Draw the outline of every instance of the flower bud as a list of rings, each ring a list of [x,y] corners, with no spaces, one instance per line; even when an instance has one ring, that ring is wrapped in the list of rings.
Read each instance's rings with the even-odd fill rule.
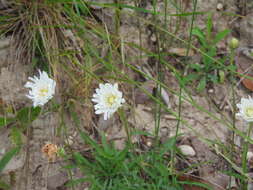
[[[233,37],[229,42],[229,47],[233,49],[234,49],[238,48],[239,44],[239,40],[238,39]]]

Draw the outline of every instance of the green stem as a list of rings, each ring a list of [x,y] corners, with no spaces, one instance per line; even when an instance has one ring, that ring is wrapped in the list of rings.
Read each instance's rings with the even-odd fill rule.
[[[230,153],[230,157],[231,161],[233,158],[233,154],[234,150],[235,150],[234,145],[235,132],[234,132],[236,129],[236,124],[235,126],[236,118],[236,110],[235,93],[235,78],[233,73],[231,73],[231,79],[232,83],[231,81],[232,98],[232,128],[233,128],[232,133],[231,146]],[[235,53],[235,49],[232,49],[231,47],[230,58],[230,65],[232,66],[234,63]],[[231,185],[232,181],[232,177],[230,177],[229,182],[229,186]],[[230,166],[230,170],[232,171],[233,169],[231,165]]]
[[[248,130],[246,134],[247,136],[247,138],[244,142],[243,148],[242,159],[242,165],[243,173],[247,173],[248,172],[247,165],[247,156],[249,145],[249,141],[247,139],[251,137],[250,136],[252,129],[253,125],[252,127],[252,123],[249,123]],[[247,189],[247,182],[245,179],[242,184],[243,189]]]
[[[118,111],[120,118],[121,122],[122,121],[125,131],[127,135],[128,144],[131,145],[131,141],[130,130],[129,129],[127,120],[125,116],[125,115],[124,111],[121,107]]]
[[[175,156],[175,151],[176,141],[179,134],[179,129],[181,124],[181,120],[182,104],[182,97],[183,83],[181,78],[178,78],[180,86],[179,93],[179,97],[178,114],[178,118],[176,127],[175,142],[174,147],[171,152],[171,171],[174,171]],[[192,17],[190,29],[190,34],[189,41],[187,49],[187,57],[189,53],[189,51],[191,46],[190,46],[192,38],[192,31],[195,18],[195,16],[193,13]],[[197,0],[193,0],[194,12],[196,11],[197,5]],[[174,178],[173,181],[175,180]],[[178,77],[180,77],[179,75]]]
[[[115,32],[118,37],[119,35],[120,21],[120,13],[121,13],[119,4],[121,3],[120,0],[114,0],[114,2],[117,6],[115,9]]]

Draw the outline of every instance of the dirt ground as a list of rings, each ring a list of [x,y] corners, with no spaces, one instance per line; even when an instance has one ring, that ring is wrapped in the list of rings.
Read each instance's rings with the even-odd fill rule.
[[[51,163],[42,155],[41,149],[46,142],[52,142],[60,145],[68,140],[73,148],[79,150],[83,148],[82,143],[76,132],[71,119],[65,121],[68,126],[68,137],[61,138],[56,135],[58,126],[60,125],[61,117],[58,113],[46,113],[33,122],[27,133],[23,135],[24,144],[23,149],[7,166],[4,170],[2,175],[6,181],[12,183],[13,189],[22,190],[63,190],[68,188],[62,186],[68,181],[68,174],[62,168],[63,164],[61,160]],[[212,181],[228,178],[217,172],[216,167],[220,169],[226,168],[226,165],[214,151],[206,145],[207,139],[226,144],[231,134],[230,130],[221,122],[204,112],[194,107],[185,101],[182,106],[182,117],[187,122],[183,122],[179,132],[185,135],[177,144],[189,144],[195,151],[195,157],[189,159],[189,162],[210,160],[210,158],[214,161],[213,165],[201,170],[201,176]],[[247,1],[247,11],[242,6],[245,0],[199,0],[197,6],[198,11],[213,11],[214,31],[220,31],[224,29],[231,29],[234,31],[229,35],[228,39],[234,36],[240,38],[240,47],[238,51],[244,48],[252,47],[253,43],[253,3],[249,0]],[[31,103],[25,95],[27,92],[23,86],[32,72],[32,67],[15,62],[10,56],[9,38],[0,39],[0,103],[7,105],[11,105],[17,110],[25,106],[31,106]],[[224,115],[231,119],[232,102],[231,104],[231,85],[228,81],[223,84],[219,84],[209,87],[205,92],[201,93],[191,92],[192,96],[191,98],[205,109],[211,112],[218,118],[223,118]],[[141,102],[136,104],[131,110],[127,116],[128,121],[132,127],[153,133],[155,128],[154,112],[153,111],[154,106],[151,100],[147,99],[145,103]],[[119,126],[116,118],[105,122],[100,118],[97,123],[97,127],[106,132],[108,139],[115,140],[117,148],[123,148],[126,136],[123,127]],[[139,43],[139,23],[129,16],[128,10],[123,9],[122,20],[120,32],[125,41]],[[163,113],[161,119],[160,129],[159,133],[163,140],[175,134],[177,119],[171,114]],[[141,24],[142,45],[151,51],[156,40],[151,29],[146,24]],[[0,134],[0,157],[11,148],[11,144],[9,138],[10,128],[3,128]],[[164,90],[164,100],[171,109],[176,111],[178,104],[178,96],[170,93]],[[111,18],[112,11],[106,9],[100,10],[99,6],[93,8],[97,10],[97,15],[110,26],[112,21]],[[246,97],[253,94],[238,82],[235,91],[236,102],[239,102],[241,97]],[[165,80],[166,85],[171,87],[172,90],[178,91],[179,87],[173,75],[166,73]],[[223,9],[228,12],[237,14],[243,12],[247,15],[240,19],[234,16],[221,14],[221,10],[216,7],[221,4]],[[200,16],[196,16],[195,25],[204,28],[206,17]],[[239,117],[236,121],[236,126],[243,131],[245,124]],[[226,42],[219,44],[219,50],[224,52],[228,51]],[[142,6],[146,9],[151,9],[151,5],[149,1],[144,1]],[[126,49],[126,54],[133,55],[139,53],[130,49]],[[179,37],[187,36],[187,31],[181,28],[182,32]],[[238,136],[235,143],[240,147],[242,141]],[[81,174],[77,171],[73,171],[74,177],[78,178]],[[188,18],[184,18],[182,22],[185,22],[185,27],[188,27]],[[163,1],[158,1],[161,11],[163,8]],[[134,140],[140,142],[144,140],[137,136]],[[85,189],[86,185],[84,184],[75,189]],[[144,58],[141,62],[149,62],[148,58]],[[178,44],[174,43],[172,48],[177,48]],[[248,63],[252,64],[253,60],[248,59]],[[147,142],[152,141],[152,139],[146,139]],[[188,7],[192,7],[190,1]],[[172,14],[174,10],[171,6],[171,10]],[[173,27],[168,29],[173,31]],[[191,8],[186,9],[190,12]],[[201,137],[197,140],[196,136]]]

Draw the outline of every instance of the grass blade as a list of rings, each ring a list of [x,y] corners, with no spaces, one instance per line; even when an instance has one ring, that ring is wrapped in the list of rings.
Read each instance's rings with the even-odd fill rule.
[[[4,171],[3,170],[13,157],[19,152],[20,148],[21,147],[17,147],[13,148],[8,152],[4,155],[0,161],[0,172]]]

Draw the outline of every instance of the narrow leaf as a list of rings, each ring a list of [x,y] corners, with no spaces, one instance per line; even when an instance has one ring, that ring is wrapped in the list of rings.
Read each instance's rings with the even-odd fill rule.
[[[214,40],[213,43],[216,44],[228,35],[231,31],[228,29],[226,29],[220,32],[216,35]]]
[[[194,35],[198,37],[198,39],[203,46],[206,47],[207,47],[206,39],[205,38],[204,34],[200,29],[196,27],[196,29],[195,27],[192,31],[192,35]]]
[[[21,147],[17,147],[13,148],[8,152],[4,155],[0,161],[0,174],[6,166],[13,157],[19,152],[20,148]]]
[[[41,109],[40,107],[30,108],[31,107],[26,107],[18,111],[17,116],[16,116],[18,120],[22,123],[26,124],[31,122],[33,121],[39,116]]]
[[[5,126],[9,124],[15,120],[14,118],[0,118],[0,128]]]
[[[0,189],[7,190],[11,189],[10,188],[10,185],[9,185],[6,183],[2,181],[0,181]]]
[[[200,81],[197,87],[197,89],[199,92],[203,90],[206,86],[206,79],[204,76]]]

